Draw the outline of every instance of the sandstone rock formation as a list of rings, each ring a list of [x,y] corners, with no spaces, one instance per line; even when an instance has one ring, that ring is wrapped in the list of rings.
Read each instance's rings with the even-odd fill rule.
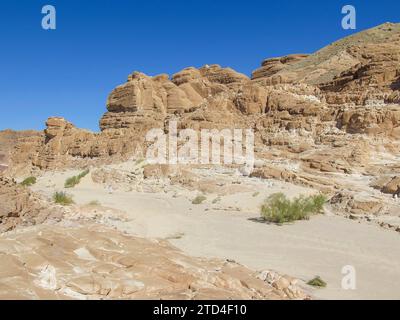
[[[281,79],[281,83],[293,83],[302,82],[320,86],[329,91],[342,91],[346,88],[366,87],[370,85],[374,87],[389,87],[394,90],[398,81],[398,53],[400,24],[386,23],[377,27],[353,35],[333,43],[311,55],[296,55],[264,61],[262,66],[279,65],[270,72],[257,72],[253,73],[253,79],[271,81],[271,77]]]
[[[21,142],[28,141],[34,139],[42,134],[41,132],[31,130],[25,131],[21,131],[5,130],[0,132],[0,172],[6,170],[8,166],[10,156],[15,146]]]
[[[95,225],[61,227],[59,226],[42,226],[24,229],[17,232],[0,236],[0,256],[2,263],[0,274],[0,299],[177,299],[304,299],[308,296],[297,286],[294,279],[271,272],[258,274],[234,262],[195,258],[191,258],[183,254],[164,241],[152,241],[126,236],[112,229]]]
[[[299,62],[303,60],[310,55],[304,54],[293,54],[295,55],[290,55],[282,57],[267,59],[263,61],[261,67],[252,73],[252,79],[256,80],[261,78],[266,79],[266,83],[271,85],[289,82],[291,80],[289,74],[285,74],[285,76],[280,75],[280,72],[285,70],[286,68]]]
[[[42,136],[18,145],[12,155],[12,166],[8,171],[10,175],[26,170],[43,170],[70,167],[85,167],[99,163],[121,161],[143,158],[149,144],[145,140],[145,135],[150,129],[159,128],[168,133],[168,123],[173,120],[178,122],[179,129],[190,128],[197,130],[204,129],[246,128],[254,130],[256,157],[264,163],[264,168],[258,168],[254,174],[261,177],[274,177],[313,187],[333,196],[339,189],[353,194],[364,192],[372,193],[376,190],[369,186],[370,182],[355,177],[360,174],[373,181],[380,177],[398,174],[399,167],[396,158],[399,151],[400,119],[399,91],[400,87],[400,25],[388,23],[338,41],[311,55],[299,54],[264,60],[261,68],[255,71],[251,79],[231,69],[213,65],[200,68],[187,68],[170,77],[164,74],[151,77],[137,71],[130,75],[127,82],[113,90],[107,101],[107,111],[100,121],[101,132],[96,134],[78,129],[64,119],[55,118],[47,120],[47,128]],[[393,206],[389,197],[382,194],[373,194],[385,203],[379,211],[387,214]]]
[[[20,225],[28,226],[42,223],[48,219],[58,220],[62,217],[63,213],[62,209],[58,208],[49,204],[26,188],[18,185],[12,180],[0,176],[0,233],[11,230]]]

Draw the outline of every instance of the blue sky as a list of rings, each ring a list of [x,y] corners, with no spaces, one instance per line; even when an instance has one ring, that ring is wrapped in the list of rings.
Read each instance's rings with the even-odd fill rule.
[[[50,116],[63,116],[79,127],[98,131],[98,120],[106,110],[106,97],[115,86],[124,82],[128,74],[136,70],[152,75],[163,73],[173,74],[186,67],[216,63],[233,68],[249,76],[264,58],[295,53],[310,53],[353,32],[341,28],[341,8],[348,3],[357,8],[357,27],[358,31],[389,21],[400,22],[400,0],[303,1],[287,0],[274,1],[262,0],[231,1],[219,0],[184,1],[86,0],[0,0],[0,106],[1,110],[0,129],[43,129],[45,120]],[[57,30],[47,32],[41,28],[41,8],[46,4],[54,5],[57,10]]]

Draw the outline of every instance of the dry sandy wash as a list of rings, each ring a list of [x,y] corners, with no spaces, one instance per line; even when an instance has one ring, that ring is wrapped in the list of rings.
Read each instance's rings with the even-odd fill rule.
[[[171,185],[166,179],[147,179],[138,184],[141,188],[135,188],[131,191],[122,185],[110,189],[109,184],[94,183],[91,176],[85,177],[77,187],[66,191],[72,196],[78,207],[69,209],[68,217],[74,219],[86,219],[111,226],[125,233],[145,238],[169,240],[176,247],[193,256],[234,260],[254,270],[276,270],[295,277],[308,294],[320,299],[366,299],[387,298],[392,299],[400,297],[400,238],[398,233],[380,228],[374,224],[361,223],[330,214],[331,207],[327,206],[325,215],[313,217],[310,221],[299,222],[280,226],[259,221],[260,204],[268,195],[282,191],[292,196],[312,194],[314,190],[283,182],[244,177],[234,170],[220,169],[207,169],[195,171],[201,178],[197,182],[209,191],[206,195],[207,199],[201,205],[193,205],[192,200],[199,194],[198,187],[192,189],[182,186]],[[56,173],[49,173],[39,178],[33,189],[48,197],[56,190],[62,190],[66,178],[78,173],[76,170]],[[348,265],[354,266],[357,273],[357,290],[343,290],[341,286],[343,277],[342,268]],[[321,276],[328,284],[328,288],[315,290],[304,284],[317,275]],[[120,166],[113,165],[112,170],[127,170],[128,163]],[[133,163],[130,168],[134,171],[139,167]],[[107,166],[98,170],[111,170]],[[96,205],[86,205],[97,200]]]
[[[101,117],[99,134],[80,129],[61,117],[48,118],[44,132],[0,131],[0,298],[102,299],[169,298],[198,299],[210,298],[269,299],[400,299],[400,24],[387,23],[338,41],[312,54],[297,54],[265,60],[250,77],[218,65],[187,68],[171,76],[164,74],[149,76],[139,72],[130,73],[126,82],[113,90],[107,101],[107,112]],[[171,122],[178,122],[178,129],[191,129],[199,132],[203,129],[251,129],[254,133],[255,168],[251,172],[238,165],[221,166],[181,165],[149,165],[144,156],[151,145],[145,138],[148,130],[158,128],[167,133]],[[328,198],[323,214],[313,216],[310,220],[281,225],[269,224],[260,219],[260,206],[268,196],[280,192],[291,198],[322,193]],[[344,290],[342,268],[351,265],[356,271],[356,290]],[[55,203],[53,196],[56,191],[66,191],[74,200],[73,204],[63,206]],[[84,171],[88,173],[72,188],[64,189],[65,180]],[[327,282],[326,288],[316,289],[305,284],[317,275]],[[28,176],[37,179],[29,186],[20,185]],[[199,194],[205,197],[202,203],[196,205],[193,201]]]

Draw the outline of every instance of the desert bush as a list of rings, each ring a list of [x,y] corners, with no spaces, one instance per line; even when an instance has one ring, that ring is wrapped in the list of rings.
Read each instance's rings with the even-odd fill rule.
[[[57,192],[53,195],[53,199],[55,203],[63,205],[70,205],[74,203],[74,202],[71,196],[68,195],[64,192]]]
[[[21,182],[21,185],[26,186],[31,186],[35,184],[36,184],[37,181],[35,177],[29,177],[27,178]]]
[[[75,176],[68,178],[65,182],[64,187],[67,188],[72,188],[79,183],[79,180],[77,176]]]
[[[216,204],[220,202],[221,201],[221,197],[219,197],[215,198],[212,202],[212,204]]]
[[[98,200],[95,200],[91,201],[87,204],[90,206],[100,206],[101,205],[99,201]]]
[[[268,197],[262,206],[261,213],[262,218],[269,222],[278,223],[278,224],[300,220],[308,220],[311,215],[320,213],[321,212],[326,201],[326,197],[323,195],[316,195],[308,197],[301,196],[292,200],[287,199],[283,193],[277,193]]]
[[[85,177],[85,176],[89,174],[90,170],[89,172],[89,169],[87,169],[85,170],[78,175],[78,178],[81,179]]]
[[[308,285],[315,287],[321,288],[325,288],[327,285],[327,283],[318,276],[313,279],[307,282]]]
[[[179,232],[177,233],[175,233],[167,237],[166,236],[166,240],[177,240],[182,239],[185,235],[185,233]]]
[[[318,212],[322,211],[324,206],[327,201],[327,197],[325,195],[321,194],[320,194],[312,197],[312,198],[315,208]]]
[[[68,178],[65,182],[64,187],[67,188],[72,188],[79,184],[81,179],[85,177],[89,172],[89,170],[86,170],[79,174],[79,175]]]
[[[192,204],[199,205],[197,204],[201,204],[207,199],[204,195],[201,195],[197,196],[194,200],[193,198]]]

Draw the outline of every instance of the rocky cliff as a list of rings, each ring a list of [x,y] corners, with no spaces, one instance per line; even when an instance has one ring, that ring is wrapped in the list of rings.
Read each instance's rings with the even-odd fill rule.
[[[12,166],[9,170],[10,174],[29,170],[62,168],[67,166],[82,167],[97,163],[119,161],[142,157],[146,150],[145,135],[150,129],[160,128],[167,132],[169,120],[177,120],[180,128],[192,128],[198,130],[204,128],[247,128],[255,130],[256,156],[264,163],[254,172],[254,176],[278,178],[313,187],[333,195],[338,192],[361,194],[365,187],[368,191],[375,190],[370,184],[377,179],[391,179],[400,174],[397,158],[400,147],[398,141],[400,127],[400,25],[388,23],[336,42],[311,55],[299,54],[265,60],[250,78],[229,68],[224,68],[218,65],[207,65],[198,69],[190,67],[170,77],[164,74],[151,77],[137,71],[128,76],[128,81],[113,90],[107,101],[107,111],[100,120],[101,133],[96,134],[78,129],[66,120],[59,118],[52,118],[47,121],[47,128],[43,134],[17,146],[12,155]],[[384,206],[369,206],[366,211],[373,213],[390,211],[393,204],[381,198],[381,193],[375,193],[372,198],[378,203],[385,202]],[[350,182],[357,175],[364,175],[370,181],[359,184]],[[353,207],[345,209],[353,213],[362,211],[353,200]],[[396,188],[392,194],[400,193]]]
[[[35,139],[35,137],[39,137],[42,133],[37,131],[30,130],[24,131],[4,130],[0,132],[0,172],[7,169],[9,162],[9,158],[15,147],[17,145],[22,142],[26,142],[31,139]]]

